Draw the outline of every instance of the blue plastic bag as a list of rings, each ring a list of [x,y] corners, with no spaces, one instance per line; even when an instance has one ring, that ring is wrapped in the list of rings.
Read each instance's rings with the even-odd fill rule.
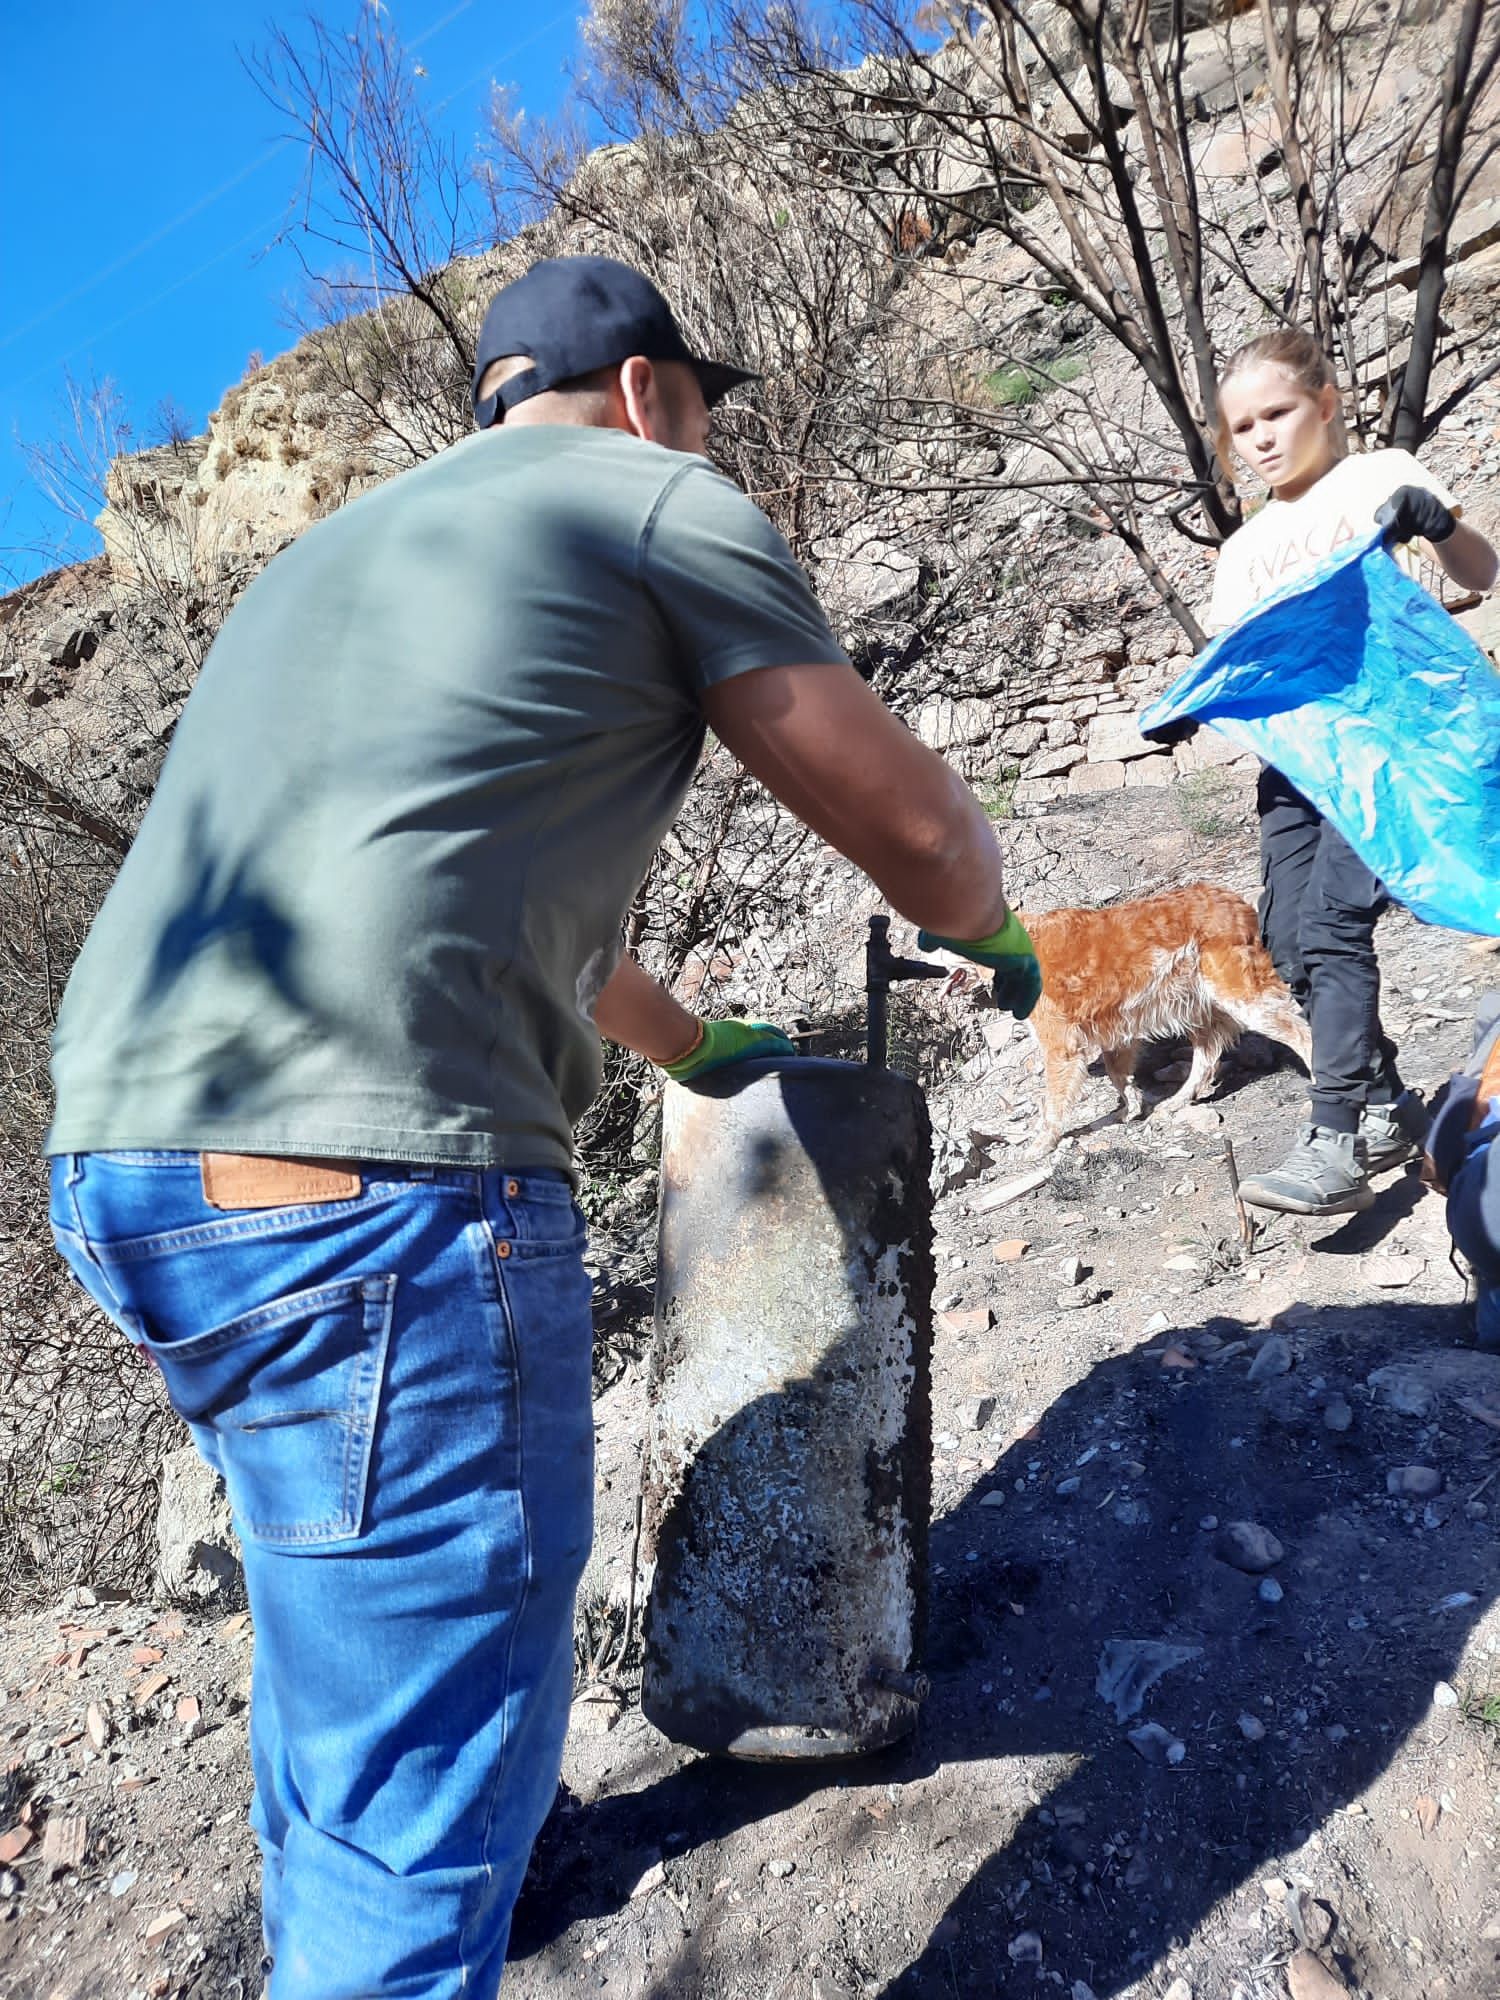
[[[1143,732],[1191,715],[1279,770],[1315,805],[1400,902],[1429,923],[1500,936],[1500,673],[1454,619],[1390,557],[1378,529],[1272,597],[1214,641],[1138,720]]]

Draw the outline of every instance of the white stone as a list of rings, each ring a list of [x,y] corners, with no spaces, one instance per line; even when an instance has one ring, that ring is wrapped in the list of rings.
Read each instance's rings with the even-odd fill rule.
[[[957,700],[939,696],[926,701],[916,717],[915,732],[924,743],[943,753],[960,744],[976,744],[990,739],[995,721],[995,712],[991,703],[973,698]]]
[[[156,1525],[159,1574],[164,1592],[170,1599],[222,1603],[242,1601],[244,1584],[239,1549],[222,1481],[190,1444],[170,1452],[163,1458],[161,1492]]]
[[[1170,787],[1174,778],[1174,765],[1170,756],[1162,756],[1134,760],[1126,766],[1126,787],[1132,789],[1154,788],[1161,789]]]
[[[1149,741],[1141,735],[1130,713],[1100,713],[1090,722],[1087,744],[1087,754],[1089,762],[1120,761],[1166,755],[1161,746]]]
[[[1179,771],[1192,772],[1234,764],[1245,755],[1244,751],[1209,725],[1201,725],[1195,738],[1176,746],[1173,754]]]
[[[1448,256],[1450,267],[1493,247],[1500,239],[1500,200],[1489,199],[1459,213],[1449,237]],[[1384,282],[1410,289],[1416,286],[1420,272],[1420,258],[1412,258],[1402,263],[1385,266],[1378,274]]]
[[[919,557],[908,547],[853,531],[820,546],[815,552],[820,560],[819,589],[825,606],[841,613],[870,613],[893,608],[916,592],[920,571]]]
[[[1085,758],[1084,746],[1078,742],[1069,745],[1045,749],[1029,759],[1023,768],[1023,777],[1028,780],[1064,775]]]
[[[1063,776],[1022,780],[1017,786],[1013,799],[1017,806],[1038,806],[1053,802],[1065,794],[1067,781]]]
[[[1126,781],[1126,764],[1120,761],[1077,764],[1069,773],[1068,786],[1069,793],[1075,795],[1091,795],[1124,789]]]

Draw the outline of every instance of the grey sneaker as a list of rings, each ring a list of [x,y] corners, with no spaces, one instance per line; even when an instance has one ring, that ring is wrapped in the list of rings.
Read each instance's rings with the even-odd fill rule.
[[[1394,1102],[1367,1105],[1360,1114],[1359,1137],[1363,1145],[1367,1172],[1374,1175],[1407,1163],[1419,1154],[1428,1122],[1425,1104],[1409,1089]]]
[[[1320,1216],[1357,1212],[1368,1208],[1376,1198],[1367,1178],[1362,1146],[1356,1136],[1310,1125],[1305,1128],[1279,1168],[1244,1179],[1239,1186],[1242,1200],[1252,1206],[1297,1214]]]

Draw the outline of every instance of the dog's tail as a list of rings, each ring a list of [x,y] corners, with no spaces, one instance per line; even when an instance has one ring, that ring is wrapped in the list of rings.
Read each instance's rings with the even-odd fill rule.
[[[1311,1060],[1311,1029],[1291,993],[1281,979],[1262,943],[1257,942],[1233,944],[1215,943],[1205,945],[1201,954],[1202,977],[1215,1005],[1242,1030],[1251,1030],[1288,1045],[1308,1066]]]

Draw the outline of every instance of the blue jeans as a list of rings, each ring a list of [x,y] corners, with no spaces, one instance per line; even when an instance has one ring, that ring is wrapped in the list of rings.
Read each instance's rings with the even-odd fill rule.
[[[90,1294],[153,1360],[205,1459],[223,1474],[240,1537],[255,1635],[251,1728],[255,1827],[264,1855],[263,1907],[273,2000],[483,2000],[499,1991],[510,1918],[533,1840],[555,1794],[571,1690],[573,1597],[592,1534],[591,1327],[582,1220],[563,1176],[368,1164],[354,1199],[231,1213],[205,1204],[196,1153],[66,1155],[53,1161],[52,1220],[59,1249]]]
[[[1451,1179],[1447,1202],[1447,1222],[1452,1241],[1472,1266],[1479,1289],[1475,1318],[1477,1344],[1487,1351],[1500,1351],[1500,1151],[1500,1135],[1492,1133],[1483,1143],[1472,1146]]]

